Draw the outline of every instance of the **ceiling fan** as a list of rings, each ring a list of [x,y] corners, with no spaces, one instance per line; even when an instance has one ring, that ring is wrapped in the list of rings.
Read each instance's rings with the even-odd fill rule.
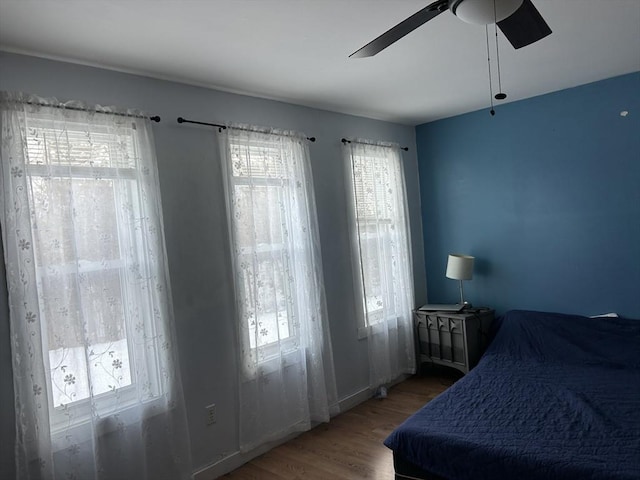
[[[398,24],[363,47],[353,53],[349,57],[368,57],[373,56],[448,9],[459,18],[468,23],[484,25],[496,23],[505,36],[516,49],[529,45],[543,38],[552,33],[550,28],[530,0],[437,0]]]

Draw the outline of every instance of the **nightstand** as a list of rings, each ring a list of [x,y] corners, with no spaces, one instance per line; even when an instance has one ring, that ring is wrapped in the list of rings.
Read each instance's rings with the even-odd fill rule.
[[[414,315],[419,371],[422,371],[422,364],[426,362],[454,368],[466,374],[477,364],[486,347],[490,325],[494,318],[494,310],[487,308],[469,308],[457,313],[415,310]]]

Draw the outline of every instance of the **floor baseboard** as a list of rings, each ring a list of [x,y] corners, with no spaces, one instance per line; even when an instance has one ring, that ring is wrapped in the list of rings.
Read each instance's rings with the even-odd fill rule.
[[[244,464],[276,447],[287,442],[304,432],[294,432],[279,440],[266,443],[248,452],[242,452],[238,451],[229,455],[215,463],[196,471],[193,475],[193,480],[214,480],[236,469]]]
[[[304,432],[294,432],[279,440],[266,443],[249,452],[242,452],[238,451],[230,454],[217,462],[197,470],[193,475],[193,480],[214,480],[238,468],[248,462],[274,448],[291,440]],[[366,387],[349,395],[338,401],[337,405],[340,413],[347,411],[368,400],[373,396],[374,392],[371,388]],[[393,385],[402,381],[409,377],[409,375],[403,375],[389,385]]]

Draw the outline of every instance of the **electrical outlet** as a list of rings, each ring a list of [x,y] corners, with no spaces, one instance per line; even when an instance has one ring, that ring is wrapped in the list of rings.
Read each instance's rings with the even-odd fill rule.
[[[205,407],[206,411],[206,425],[211,425],[215,424],[217,420],[216,413],[216,404],[212,404]]]

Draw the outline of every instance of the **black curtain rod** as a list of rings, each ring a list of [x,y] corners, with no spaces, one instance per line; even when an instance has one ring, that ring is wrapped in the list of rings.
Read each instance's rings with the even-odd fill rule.
[[[62,109],[76,111],[81,111],[102,114],[108,114],[127,117],[138,118],[147,118],[152,121],[157,122],[161,122],[161,117],[156,115],[147,117],[140,115],[131,114],[116,112],[106,112],[70,106],[60,105],[52,105],[43,103],[29,102],[23,102],[29,105],[34,105]]]
[[[184,123],[189,123],[208,126],[216,127],[221,131],[228,128],[227,127],[227,126],[219,124],[189,120],[185,119],[182,117],[178,117],[177,122],[181,124]],[[314,142],[316,141],[316,137],[306,137],[310,142]],[[241,130],[245,130],[249,131],[250,130],[239,128],[237,129]]]
[[[189,123],[202,125],[216,127],[221,131],[227,128],[225,125],[217,124],[213,123],[196,121],[184,119],[183,117],[177,117],[177,122],[181,124],[184,123]]]
[[[368,144],[368,143],[352,141],[345,138],[342,138],[341,141],[343,144],[350,143],[355,143]],[[399,147],[400,149],[404,151],[408,151],[409,150],[408,147]],[[371,144],[374,145],[375,147],[375,144]]]

